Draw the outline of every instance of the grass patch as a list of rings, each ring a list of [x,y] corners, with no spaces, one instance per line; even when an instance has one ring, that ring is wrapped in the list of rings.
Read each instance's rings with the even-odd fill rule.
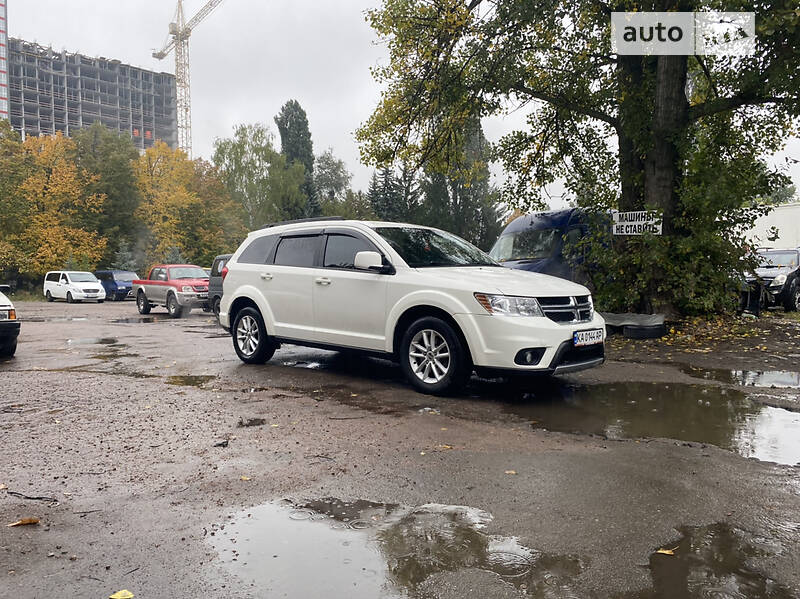
[[[41,292],[37,292],[25,290],[18,290],[9,296],[12,302],[42,302],[46,301],[44,296]]]

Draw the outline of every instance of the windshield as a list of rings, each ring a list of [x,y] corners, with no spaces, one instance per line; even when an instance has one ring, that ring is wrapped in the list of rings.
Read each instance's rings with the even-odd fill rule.
[[[193,266],[183,267],[170,268],[170,273],[171,279],[207,279],[208,277],[207,273],[202,268]]]
[[[457,236],[445,232],[415,227],[378,227],[374,229],[392,246],[411,268],[434,267],[469,266],[498,266],[487,254]]]
[[[84,272],[69,272],[68,275],[71,282],[98,282],[98,280],[92,273]]]
[[[768,268],[772,267],[776,268],[783,267],[796,267],[798,263],[798,253],[789,251],[785,252],[776,252],[759,252],[760,262],[759,267],[764,268]]]
[[[133,272],[123,272],[119,273],[114,273],[114,280],[122,282],[129,282],[138,279],[138,275]]]
[[[519,232],[502,235],[490,251],[490,256],[500,262],[522,260],[533,260],[547,258],[553,255],[558,239],[563,233],[558,229],[527,229]]]

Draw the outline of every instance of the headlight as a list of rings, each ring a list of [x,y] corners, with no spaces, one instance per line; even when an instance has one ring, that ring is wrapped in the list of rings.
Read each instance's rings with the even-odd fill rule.
[[[785,274],[781,274],[776,277],[772,282],[772,286],[781,286],[785,284],[787,277]]]
[[[193,292],[193,288],[190,286],[183,286],[182,288],[182,292],[186,293],[190,293]]]
[[[494,315],[517,316],[544,316],[542,311],[536,299],[531,297],[523,297],[474,293],[476,299],[487,312]]]

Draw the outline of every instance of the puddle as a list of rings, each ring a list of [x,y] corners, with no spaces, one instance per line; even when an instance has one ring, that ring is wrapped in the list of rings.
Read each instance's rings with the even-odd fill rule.
[[[88,321],[88,317],[28,317],[24,318],[20,318],[20,322],[77,322]]]
[[[94,338],[83,338],[67,339],[66,343],[68,347],[76,345],[114,345],[118,343],[118,339],[112,337],[102,338],[96,337]]]
[[[119,359],[133,357],[140,357],[140,354],[136,353],[127,353],[120,350],[122,349],[110,348],[109,351],[95,353],[90,355],[90,358],[105,361],[113,361]]]
[[[281,363],[282,366],[303,368],[312,369],[322,369],[327,368],[319,362],[293,361],[285,361]]]
[[[705,385],[646,383],[606,384],[586,386],[563,386],[555,382],[540,381],[535,392],[525,393],[516,401],[504,401],[502,409],[530,421],[534,427],[563,432],[599,434],[614,439],[659,437],[711,444],[737,453],[745,457],[791,465],[800,463],[800,413],[765,405],[749,400],[743,392]]]
[[[667,555],[654,552],[651,556],[649,562],[654,588],[626,596],[630,599],[651,599],[668,598],[672,599],[739,598],[789,599],[796,597],[792,591],[748,566],[748,560],[772,555],[781,551],[780,543],[772,540],[758,539],[746,532],[723,523],[699,527],[683,527],[679,531],[683,537],[673,543],[667,544],[663,547],[674,551],[674,555]]]
[[[458,578],[460,570],[480,570],[498,575],[492,582],[505,588],[510,584],[529,597],[578,597],[571,582],[585,567],[580,557],[548,554],[522,545],[516,537],[487,534],[484,529],[493,517],[486,512],[472,507],[432,504],[410,507],[364,501],[347,502],[326,499],[302,504],[267,504],[246,510],[221,526],[214,527],[210,543],[219,553],[226,569],[262,590],[265,596],[306,598],[320,596],[321,581],[327,597],[367,598],[415,596],[417,589],[430,577],[440,575]]]
[[[154,315],[150,316],[143,316],[115,319],[110,322],[116,324],[125,324],[148,323],[152,323],[158,321],[170,319],[168,315]]]
[[[240,417],[237,426],[241,428],[246,427],[251,427],[262,426],[266,424],[266,419],[262,418],[255,417],[249,418]]]
[[[167,384],[183,386],[187,386],[200,387],[204,384],[216,378],[214,375],[175,375],[167,377]]]
[[[682,365],[679,370],[692,377],[745,386],[775,388],[789,388],[800,389],[800,372],[792,371],[758,371],[715,369],[705,369],[687,365]]]

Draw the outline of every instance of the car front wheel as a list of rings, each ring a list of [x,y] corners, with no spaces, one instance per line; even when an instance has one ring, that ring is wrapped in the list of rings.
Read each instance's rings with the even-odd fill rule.
[[[50,291],[48,290],[46,293],[46,301],[49,302],[53,302],[54,300],[54,299]]]
[[[435,317],[423,317],[413,323],[404,334],[400,349],[400,363],[406,377],[411,384],[423,393],[441,395],[456,391],[464,386],[471,372],[471,367],[467,349],[452,326],[443,320]]]
[[[798,286],[798,282],[796,278],[791,285],[784,304],[784,308],[786,312],[800,310],[800,286]]]
[[[151,306],[147,299],[145,294],[143,291],[139,291],[137,295],[137,308],[139,313],[144,315],[149,314],[151,310]]]
[[[178,302],[176,297],[172,292],[167,299],[167,310],[171,318],[180,318],[184,315],[184,311]]]
[[[248,306],[237,313],[231,329],[234,348],[239,358],[244,362],[250,364],[262,364],[267,361],[273,356],[277,346],[274,341],[267,334],[266,328],[261,315],[257,310]]]

